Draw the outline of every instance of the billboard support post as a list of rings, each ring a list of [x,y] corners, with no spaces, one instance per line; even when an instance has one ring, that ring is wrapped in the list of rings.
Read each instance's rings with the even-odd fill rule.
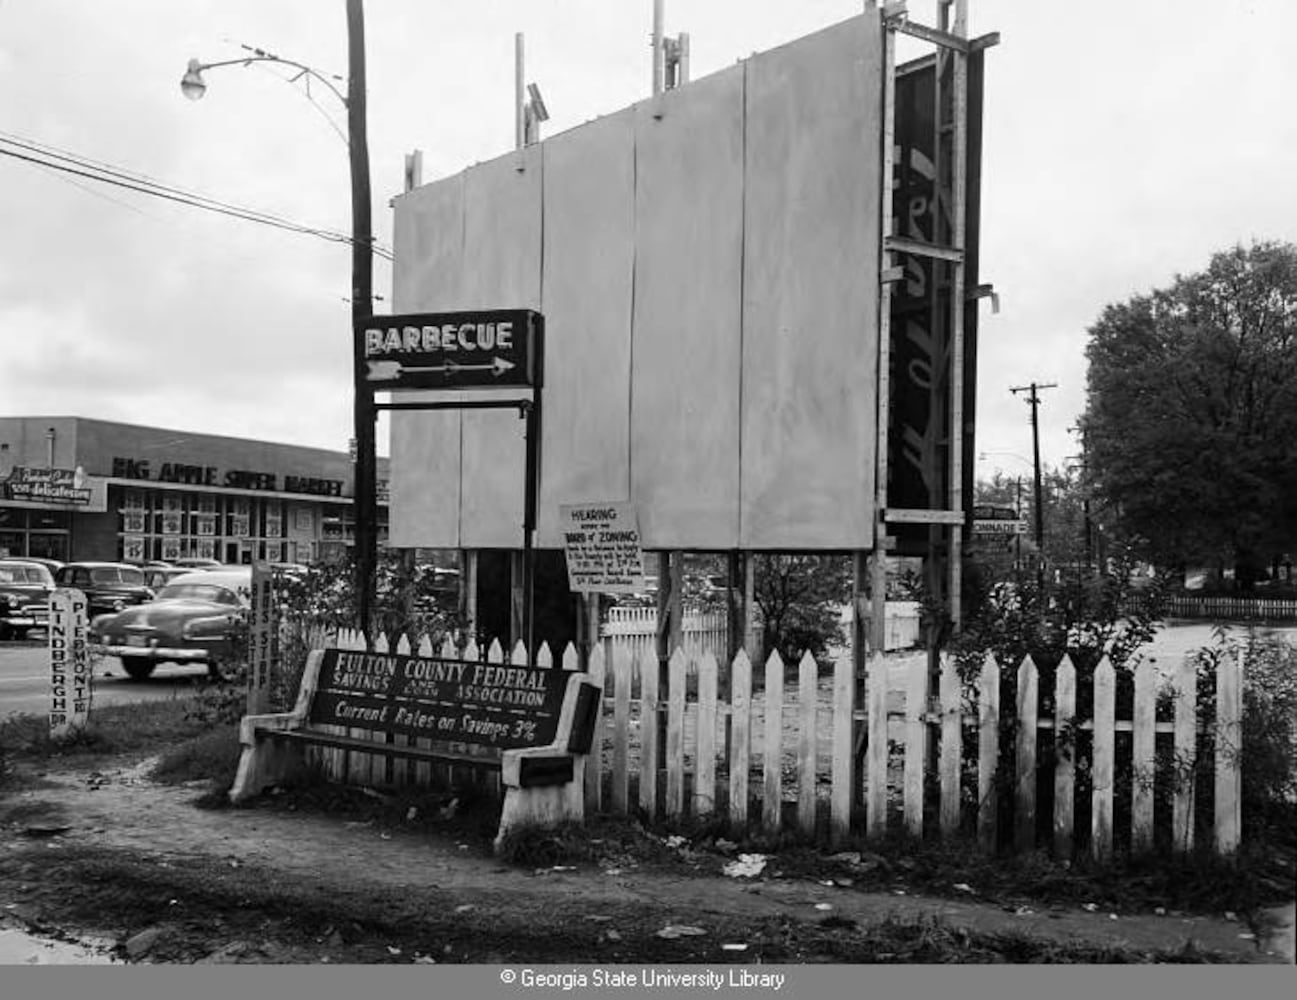
[[[534,656],[534,539],[541,464],[541,406],[544,360],[544,317],[533,310],[480,310],[456,312],[363,317],[355,322],[356,383],[371,414],[381,411],[460,409],[517,409],[525,422],[525,460],[521,558],[521,594],[520,623],[513,638],[524,642],[529,656]],[[467,389],[495,390],[532,389],[531,397],[485,398],[449,401],[375,402],[376,391]]]

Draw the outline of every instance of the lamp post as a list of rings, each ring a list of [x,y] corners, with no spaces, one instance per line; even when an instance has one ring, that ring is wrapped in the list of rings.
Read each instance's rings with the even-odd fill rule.
[[[196,101],[206,93],[203,71],[226,66],[270,62],[291,66],[300,72],[290,83],[304,76],[322,83],[347,109],[352,221],[352,328],[372,314],[372,262],[373,246],[370,179],[367,140],[363,0],[346,0],[348,35],[348,75],[346,96],[325,76],[307,65],[258,49],[251,49],[251,56],[207,64],[191,58],[180,85],[185,96]],[[353,344],[353,413],[356,447],[354,478],[355,559],[359,625],[368,635],[371,602],[377,558],[377,520],[375,412],[360,373],[363,367],[356,338],[349,330]]]

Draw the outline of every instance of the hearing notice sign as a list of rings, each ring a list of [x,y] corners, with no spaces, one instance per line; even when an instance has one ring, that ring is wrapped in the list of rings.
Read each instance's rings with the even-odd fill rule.
[[[646,589],[637,515],[633,504],[627,501],[560,506],[560,524],[564,539],[569,586],[573,592],[594,593],[634,593]]]

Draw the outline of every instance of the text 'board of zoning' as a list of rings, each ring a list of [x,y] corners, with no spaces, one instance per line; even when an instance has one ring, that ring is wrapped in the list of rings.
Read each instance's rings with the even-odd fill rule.
[[[634,505],[626,502],[560,506],[560,512],[570,591],[581,593],[636,593],[645,589],[642,549]]]

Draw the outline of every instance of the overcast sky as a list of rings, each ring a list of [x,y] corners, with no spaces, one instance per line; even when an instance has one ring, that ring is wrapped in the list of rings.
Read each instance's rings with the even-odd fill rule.
[[[981,280],[996,285],[1002,310],[982,307],[978,416],[979,471],[1025,472],[1032,449],[1027,405],[1008,390],[1033,381],[1059,383],[1042,395],[1042,453],[1052,465],[1079,451],[1069,432],[1084,404],[1086,331],[1103,307],[1205,267],[1212,252],[1257,239],[1297,239],[1297,59],[1291,58],[1297,23],[1291,0],[1132,0],[1115,6],[1060,0],[970,0],[972,34],[1000,31],[1003,43],[987,55]],[[340,449],[351,437],[349,251],[345,245],[214,215],[0,157],[0,415],[67,414]],[[177,87],[187,61],[235,59],[247,43],[343,77],[347,61],[344,0],[0,0],[0,134],[45,144],[235,204],[344,234],[351,228],[343,110],[326,91],[313,89],[318,108],[264,67],[213,69],[206,98],[188,102]],[[540,83],[551,115],[547,135],[641,100],[650,91],[651,0],[369,0],[366,6],[370,146],[376,239],[391,247],[390,197],[400,190],[405,153],[422,148],[427,181],[513,148],[514,32],[526,33],[527,77]],[[694,78],[861,12],[861,0],[666,0],[666,33],[690,32]],[[392,269],[376,261],[375,290],[389,296]],[[930,2],[913,0],[915,19],[933,23]]]

